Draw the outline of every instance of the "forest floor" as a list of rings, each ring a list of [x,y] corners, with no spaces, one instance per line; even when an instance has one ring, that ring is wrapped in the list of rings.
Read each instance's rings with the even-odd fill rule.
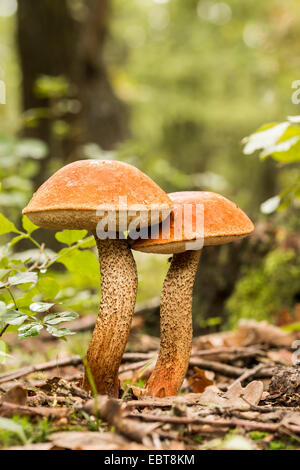
[[[72,355],[66,345],[54,359],[38,363],[35,356],[34,364],[18,368],[21,356],[27,365],[32,350],[46,351],[53,346],[53,340],[46,335],[31,340],[16,355],[20,359],[11,360],[7,371],[0,374],[0,447],[18,449],[88,449],[127,450],[131,449],[182,450],[227,449],[253,450],[300,449],[300,368],[297,364],[297,342],[300,338],[300,332],[286,332],[265,322],[241,321],[238,329],[234,332],[215,333],[194,338],[188,373],[179,395],[175,397],[155,398],[146,396],[143,387],[154,366],[159,344],[159,339],[133,331],[120,368],[121,399],[116,400],[105,396],[93,397],[80,388],[83,371],[81,355]],[[90,330],[94,319],[82,317],[72,326],[79,331]]]

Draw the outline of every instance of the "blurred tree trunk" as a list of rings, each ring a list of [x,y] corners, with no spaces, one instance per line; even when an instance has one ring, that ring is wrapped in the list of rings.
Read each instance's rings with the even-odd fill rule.
[[[53,156],[61,158],[65,161],[71,161],[81,157],[77,149],[81,143],[95,142],[104,149],[111,149],[126,136],[126,111],[123,105],[114,94],[108,79],[103,60],[103,48],[107,34],[107,29],[109,18],[109,0],[91,0],[72,2],[65,0],[24,0],[19,2],[18,11],[18,30],[17,35],[20,59],[23,76],[23,110],[50,105],[48,101],[37,97],[34,92],[34,85],[37,78],[42,75],[58,76],[63,75],[74,85],[75,93],[81,104],[81,109],[78,115],[67,115],[67,122],[71,124],[70,136],[57,149],[51,130],[53,122],[48,119],[41,119],[40,125],[36,128],[29,129],[26,134],[41,138],[47,142],[50,148],[49,157]],[[47,165],[44,165],[36,183],[39,184],[47,175]]]

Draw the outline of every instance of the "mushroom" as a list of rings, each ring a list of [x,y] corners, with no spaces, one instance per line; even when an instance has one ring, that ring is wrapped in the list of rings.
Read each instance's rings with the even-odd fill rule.
[[[216,245],[231,242],[249,235],[254,229],[253,224],[246,214],[233,203],[221,195],[210,192],[175,192],[168,195],[174,204],[174,208],[170,215],[170,230],[168,235],[164,231],[164,221],[158,228],[158,232],[155,237],[138,239],[131,245],[134,250],[150,253],[173,254],[171,265],[165,279],[161,296],[160,313],[161,343],[157,363],[147,383],[147,394],[158,397],[172,396],[177,394],[184,380],[188,367],[192,343],[192,297],[193,287],[203,245]],[[197,227],[197,212],[203,214],[202,223]],[[190,210],[190,217],[185,217],[184,213],[189,206]]]
[[[100,309],[87,354],[87,363],[99,394],[107,394],[111,396],[118,396],[119,391],[118,370],[128,337],[136,300],[137,282],[136,264],[129,246],[122,233],[132,224],[137,227],[147,226],[151,223],[158,223],[170,214],[171,202],[167,195],[149,177],[133,166],[120,161],[98,160],[82,160],[66,165],[49,178],[36,192],[23,212],[37,225],[49,229],[84,229],[91,230],[95,238],[99,255],[101,278],[101,300]],[[86,373],[83,386],[88,390],[90,386]],[[115,229],[108,233],[111,226]]]

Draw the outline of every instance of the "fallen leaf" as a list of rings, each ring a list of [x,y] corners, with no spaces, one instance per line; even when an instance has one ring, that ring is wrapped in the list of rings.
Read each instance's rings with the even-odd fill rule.
[[[11,388],[3,395],[2,400],[3,402],[12,403],[18,405],[22,405],[22,406],[26,404],[28,394],[26,389],[25,389],[20,385],[15,385],[15,386]]]
[[[207,376],[207,372],[197,367],[194,367],[195,374],[192,375],[188,380],[189,385],[193,392],[196,393],[202,393],[209,386],[214,384],[214,381],[208,378]]]
[[[248,404],[257,405],[261,399],[263,391],[263,383],[260,381],[253,381],[247,385],[247,387],[243,388],[240,383],[235,383],[233,387],[226,392],[222,393],[216,386],[209,386],[202,394],[199,400],[201,404],[212,405],[224,407],[246,408],[250,405]],[[244,398],[247,400],[246,402]]]
[[[251,381],[244,389],[239,382],[232,387],[225,393],[224,392],[224,397],[229,399],[236,407],[245,405],[245,404],[257,405],[261,399],[263,392],[263,383],[260,381]]]
[[[140,399],[146,394],[146,389],[139,387],[138,387],[131,385],[130,387],[134,396],[139,400]]]
[[[284,331],[278,327],[270,324],[265,321],[259,322],[252,320],[240,320],[238,329],[236,335],[240,342],[245,345],[258,344],[267,344],[271,346],[283,346],[290,347],[297,335],[292,333],[288,333]]]
[[[269,351],[268,350],[267,355],[272,361],[286,365],[288,365],[288,366],[292,364],[292,358],[293,354],[292,352],[287,350],[288,349],[281,349],[277,350]]]
[[[4,449],[2,450],[7,450],[11,451],[16,450],[28,451],[37,450],[48,450],[52,449],[53,445],[52,443],[35,443],[33,444],[28,444],[24,446],[15,446]]]
[[[49,439],[56,447],[73,450],[116,450],[121,449],[128,444],[128,440],[124,438],[117,434],[108,432],[59,432],[50,435]]]
[[[282,423],[285,424],[293,424],[299,426],[300,426],[300,412],[292,412],[290,413],[289,413],[283,418]]]

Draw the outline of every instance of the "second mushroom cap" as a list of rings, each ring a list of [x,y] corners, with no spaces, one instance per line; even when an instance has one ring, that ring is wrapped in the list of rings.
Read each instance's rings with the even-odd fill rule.
[[[224,197],[214,192],[200,191],[187,191],[185,192],[177,192],[168,194],[173,203],[174,207],[169,217],[163,224],[157,225],[155,229],[152,228],[151,235],[147,238],[140,238],[133,243],[132,248],[136,250],[151,253],[171,254],[183,252],[187,250],[187,242],[199,239],[203,239],[203,245],[216,245],[230,242],[244,237],[253,232],[254,226],[252,222],[249,218],[236,204]],[[199,218],[197,224],[197,213]]]

